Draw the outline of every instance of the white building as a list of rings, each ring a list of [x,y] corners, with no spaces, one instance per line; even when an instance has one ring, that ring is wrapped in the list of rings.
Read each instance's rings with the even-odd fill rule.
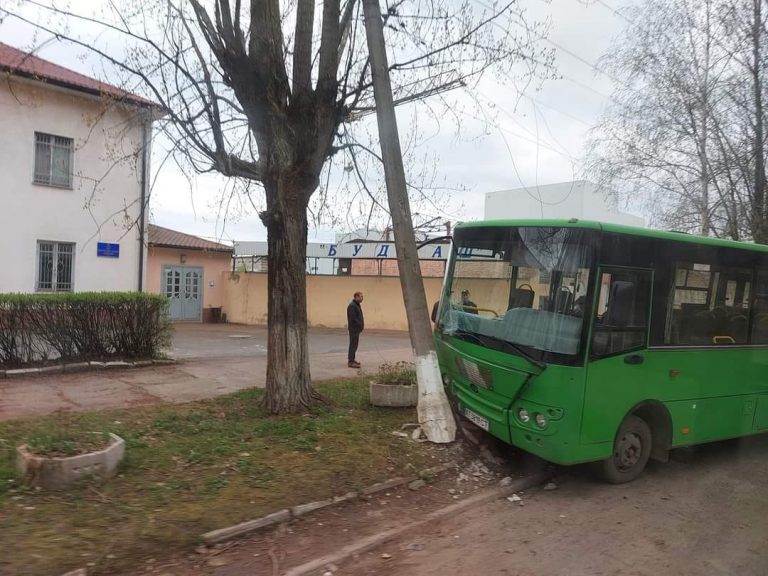
[[[574,218],[634,226],[645,226],[642,218],[618,211],[616,199],[591,182],[582,180],[492,192],[486,194],[485,203],[485,219],[567,219]]]
[[[0,116],[2,123],[0,134],[0,286],[0,292],[138,290],[144,287],[146,261],[145,216],[149,147],[152,117],[159,115],[159,108],[151,102],[4,44],[0,43]]]

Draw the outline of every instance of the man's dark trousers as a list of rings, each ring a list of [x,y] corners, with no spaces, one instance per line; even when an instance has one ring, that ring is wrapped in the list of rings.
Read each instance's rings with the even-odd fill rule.
[[[349,331],[349,341],[348,362],[355,362],[356,352],[358,348],[360,332],[355,332]]]

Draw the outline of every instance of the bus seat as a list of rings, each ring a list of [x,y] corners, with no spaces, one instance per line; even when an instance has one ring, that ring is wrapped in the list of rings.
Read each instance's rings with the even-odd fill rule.
[[[533,290],[522,288],[514,288],[511,292],[509,309],[516,308],[532,308],[534,300],[535,294]]]
[[[713,329],[717,334],[728,333],[729,315],[728,311],[722,306],[717,306],[711,312],[713,324]]]
[[[752,343],[759,344],[768,344],[768,314],[762,314],[757,317],[753,328]]]
[[[737,315],[731,317],[728,321],[728,329],[726,333],[732,336],[736,344],[743,344],[747,342],[748,319],[743,315]]]
[[[713,335],[715,335],[715,318],[711,311],[707,310],[703,310],[695,313],[689,326],[691,331],[688,334],[688,342],[680,342],[684,344],[701,345],[711,345]]]
[[[561,289],[557,294],[555,302],[555,311],[559,313],[567,313],[571,309],[573,301],[573,294],[566,289]]]

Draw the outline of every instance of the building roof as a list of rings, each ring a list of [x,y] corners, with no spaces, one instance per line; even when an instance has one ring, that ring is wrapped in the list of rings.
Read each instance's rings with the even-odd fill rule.
[[[187,234],[149,223],[148,230],[148,242],[149,246],[194,250],[230,253],[233,253],[233,247],[227,245],[211,241],[195,236]]]
[[[97,96],[106,96],[135,105],[149,107],[160,108],[159,104],[109,84],[102,82],[13,47],[0,42],[0,71],[8,73],[15,76],[27,78]]]

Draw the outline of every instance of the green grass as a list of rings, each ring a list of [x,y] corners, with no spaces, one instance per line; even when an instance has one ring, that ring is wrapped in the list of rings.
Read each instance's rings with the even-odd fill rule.
[[[187,404],[64,415],[0,423],[0,551],[0,573],[53,574],[89,564],[89,574],[110,574],[150,558],[195,545],[202,533],[259,516],[287,506],[344,493],[392,476],[415,472],[433,462],[428,447],[396,438],[389,433],[415,418],[415,411],[374,408],[367,404],[367,384],[360,379],[323,384],[319,389],[332,404],[307,416],[269,417],[256,405],[261,390],[250,390],[213,400]],[[65,492],[37,491],[21,485],[14,472],[15,446],[36,438],[55,438],[63,429],[69,434],[94,431],[114,432],[126,439],[127,451],[118,476],[103,482],[94,479]]]
[[[107,432],[95,432],[76,430],[71,430],[65,427],[52,430],[44,430],[29,436],[26,441],[29,450],[36,455],[51,457],[69,457],[101,450],[109,446],[111,439]]]

